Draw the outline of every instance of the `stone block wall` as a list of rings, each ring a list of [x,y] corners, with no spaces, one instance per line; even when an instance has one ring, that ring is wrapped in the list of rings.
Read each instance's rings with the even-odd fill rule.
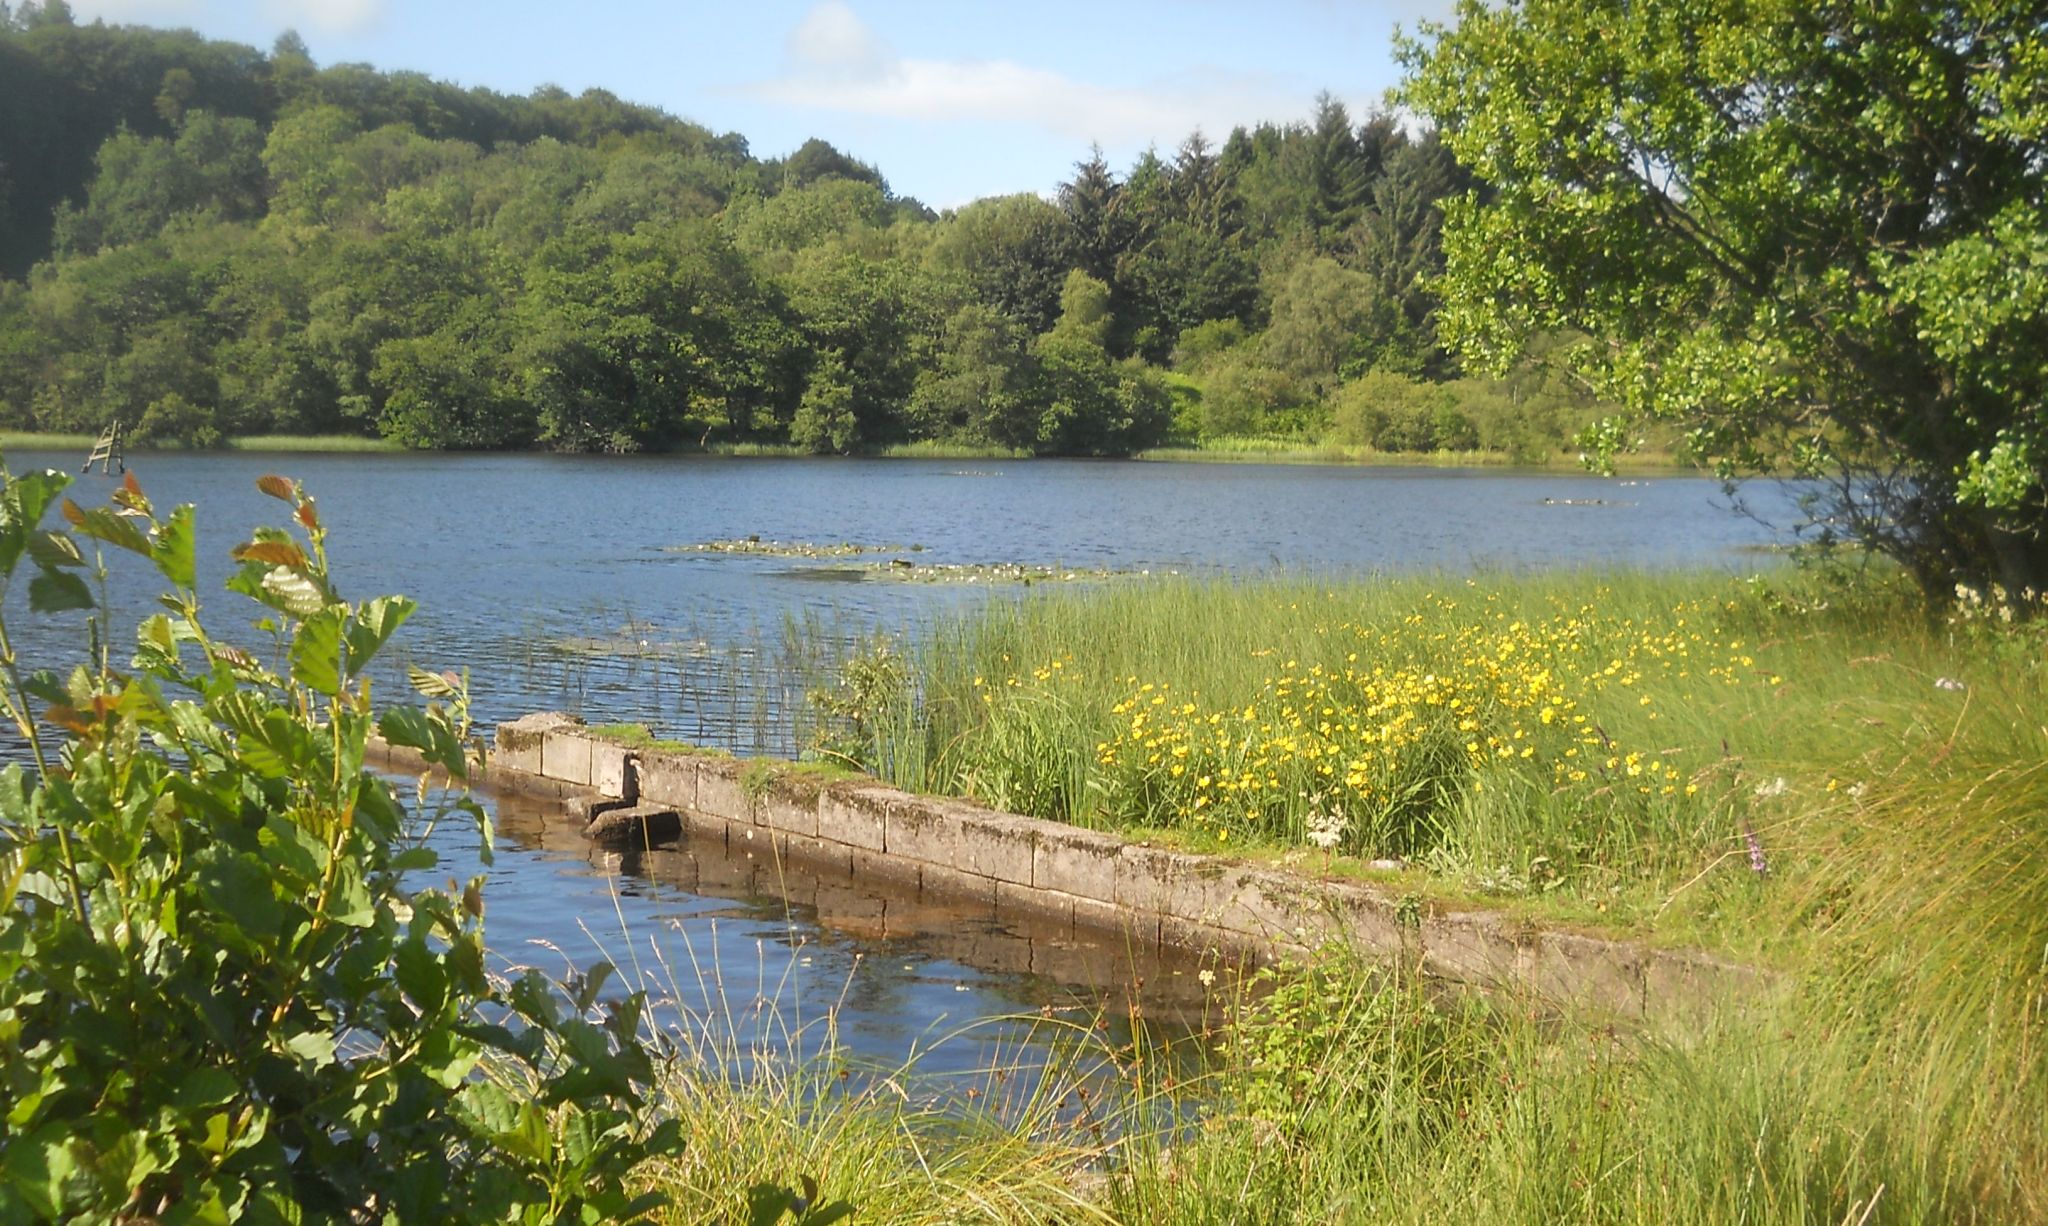
[[[973,902],[990,901],[1149,941],[1241,958],[1269,959],[1339,941],[1390,963],[1397,960],[1451,982],[1527,994],[1556,1004],[1631,1019],[1693,1020],[1758,987],[1757,973],[1698,953],[1650,948],[1604,937],[1530,928],[1495,912],[1433,905],[1368,883],[1321,881],[1280,869],[1128,842],[1110,834],[994,811],[957,799],[913,795],[867,778],[832,778],[787,764],[622,745],[593,735],[572,718],[549,712],[500,725],[484,774],[490,784],[545,794],[551,786],[634,800],[642,807],[673,808],[693,834],[756,841],[782,855],[825,862]]]

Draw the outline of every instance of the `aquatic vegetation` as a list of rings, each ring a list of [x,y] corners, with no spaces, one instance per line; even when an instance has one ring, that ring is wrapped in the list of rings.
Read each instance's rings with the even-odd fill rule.
[[[864,577],[914,583],[943,584],[1017,584],[1102,582],[1178,575],[1176,570],[1154,571],[1148,568],[1088,568],[1010,563],[916,564],[896,560],[864,571]]]
[[[763,540],[756,535],[743,538],[726,539],[665,547],[664,552],[726,554],[791,558],[829,558],[857,556],[876,553],[922,552],[926,547],[920,544],[884,544],[851,542],[819,543]]]

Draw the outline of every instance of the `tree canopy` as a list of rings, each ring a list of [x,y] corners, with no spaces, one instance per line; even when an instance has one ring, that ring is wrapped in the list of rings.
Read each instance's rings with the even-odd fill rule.
[[[0,428],[92,434],[117,421],[151,442],[205,446],[238,434],[360,432],[417,447],[610,451],[762,444],[838,453],[927,441],[1058,454],[1112,454],[1241,434],[1316,442],[1332,437],[1339,388],[1377,369],[1437,384],[1461,374],[1438,341],[1430,278],[1442,264],[1438,202],[1468,181],[1434,134],[1321,97],[1304,121],[1233,131],[1219,145],[1200,131],[1118,173],[1095,151],[1055,194],[992,197],[940,215],[893,192],[880,170],[818,139],[764,160],[744,140],[595,90],[510,96],[352,64],[321,66],[288,34],[267,51],[142,27],[79,23],[61,4],[0,8]],[[1389,448],[1441,437],[1529,455],[1559,450],[1592,406],[1539,402],[1465,379],[1445,432],[1344,430],[1346,443]]]
[[[2048,589],[2048,139],[2048,24],[2027,0],[1878,0],[1527,0],[1502,6],[1462,0],[1453,26],[1429,26],[1404,48],[1407,101],[1438,124],[1446,144],[1488,186],[1447,203],[1441,331],[1466,358],[1505,366],[1537,338],[1578,333],[1568,365],[1634,417],[1682,422],[1694,447],[1732,477],[1786,460],[1820,485],[1814,525],[1898,556],[1931,592],[1960,583]],[[1618,422],[1602,438],[1609,447],[1628,437]]]

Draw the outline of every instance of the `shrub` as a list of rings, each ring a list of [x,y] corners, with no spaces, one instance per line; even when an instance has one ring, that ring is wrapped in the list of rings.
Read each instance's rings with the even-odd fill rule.
[[[674,1148],[677,1123],[651,1126],[637,1100],[654,1067],[638,1039],[640,997],[598,1005],[608,966],[560,991],[533,973],[506,984],[486,974],[481,877],[462,888],[410,888],[436,862],[421,823],[461,814],[489,823],[466,796],[410,810],[364,762],[373,724],[365,668],[415,608],[403,596],[345,603],[330,582],[321,516],[295,483],[267,476],[258,485],[288,505],[299,534],[264,528],[236,550],[231,588],[262,605],[264,651],[235,647],[200,619],[192,507],[159,517],[131,474],[107,508],[60,503],[69,531],[39,526],[70,480],[53,471],[10,478],[0,473],[0,592],[25,571],[31,612],[89,612],[92,661],[66,676],[22,673],[0,619],[0,695],[34,762],[0,770],[0,1102],[0,1221],[555,1221],[639,1218],[660,1198],[631,1196],[625,1179],[642,1156]],[[464,776],[467,694],[462,678],[413,670],[425,707],[388,710],[374,727],[460,780]],[[174,590],[138,629],[133,659],[115,666],[102,603],[105,548],[145,556]]]

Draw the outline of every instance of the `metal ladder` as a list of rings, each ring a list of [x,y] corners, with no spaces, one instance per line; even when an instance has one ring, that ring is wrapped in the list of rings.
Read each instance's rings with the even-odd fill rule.
[[[103,473],[111,473],[117,467],[125,474],[125,460],[122,449],[119,423],[109,425],[99,437],[81,470],[81,474],[89,472],[95,463],[101,464]]]

